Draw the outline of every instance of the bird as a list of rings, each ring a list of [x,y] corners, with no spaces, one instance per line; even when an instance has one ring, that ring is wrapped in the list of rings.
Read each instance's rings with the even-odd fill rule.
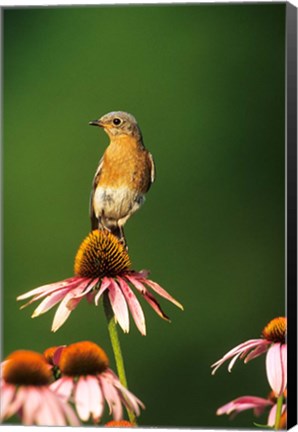
[[[100,160],[93,180],[90,198],[90,209],[91,229],[107,229],[113,234],[127,247],[123,226],[127,221],[140,207],[144,203],[146,194],[155,180],[156,172],[153,156],[144,146],[142,135],[136,119],[133,115],[123,111],[113,111],[104,115],[97,120],[90,121],[88,125],[97,126],[103,129],[110,139],[109,144]]]

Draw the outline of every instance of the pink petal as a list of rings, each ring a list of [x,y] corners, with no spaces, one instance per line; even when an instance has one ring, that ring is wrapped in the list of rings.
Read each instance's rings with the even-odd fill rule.
[[[34,311],[31,317],[34,318],[48,311],[49,310],[65,297],[65,294],[70,290],[67,288],[65,288],[51,294],[44,299]]]
[[[0,411],[1,415],[1,420],[2,420],[7,417],[6,416],[7,409],[15,396],[16,388],[14,385],[4,383],[1,387],[1,399],[0,397],[1,407]]]
[[[280,343],[274,343],[269,349],[267,353],[266,360],[266,367],[267,377],[270,385],[276,396],[279,397],[284,391],[286,387],[287,380],[286,373],[286,347],[284,344],[285,350]]]
[[[50,385],[50,389],[55,393],[56,393],[61,397],[66,400],[69,400],[74,386],[73,378],[69,377],[62,377],[57,380]]]
[[[80,418],[84,421],[88,420],[90,416],[90,400],[89,387],[85,377],[81,376],[78,381],[75,390],[74,396],[76,409]]]
[[[145,284],[149,286],[157,293],[161,296],[174,304],[179,308],[182,310],[184,310],[183,306],[175,299],[164,289],[158,284],[157,283],[150,280],[144,278],[142,281]]]
[[[89,375],[86,378],[89,387],[90,401],[90,411],[92,415],[94,421],[97,422],[99,421],[102,415],[104,408],[104,398],[101,389],[100,384],[97,378],[97,377]]]
[[[35,419],[35,423],[40,426],[54,426],[56,425],[56,421],[55,412],[54,412],[52,407],[48,403],[47,393],[44,393],[41,398],[41,404],[38,411],[36,413]]]
[[[52,331],[55,332],[62,326],[69,316],[72,311],[78,304],[82,299],[83,298],[76,299],[75,301],[74,297],[75,295],[80,293],[81,292],[81,288],[79,287],[75,288],[67,294],[66,295],[60,304],[55,314],[52,326]]]
[[[220,359],[218,361],[211,365],[211,368],[214,368],[212,372],[212,375],[214,375],[217,369],[227,360],[239,354],[240,355],[244,352],[262,345],[268,345],[268,341],[267,341],[263,339],[252,339],[240,344],[231,350],[227,353]]]
[[[53,355],[53,356],[52,360],[54,365],[59,365],[59,363],[62,352],[66,346],[67,345],[60,345],[62,346],[58,346],[55,351]]]
[[[145,406],[144,405],[134,394],[124,387],[119,383],[120,385],[119,387],[117,386],[119,388],[119,392],[121,396],[122,401],[124,404],[126,406],[131,410],[138,416],[140,415],[140,411],[139,404],[144,410]]]
[[[47,404],[53,415],[54,423],[53,425],[58,426],[66,426],[67,424],[66,419],[64,415],[64,412],[61,407],[64,402],[56,394],[52,392],[47,388],[44,391],[44,400]]]
[[[61,405],[61,409],[62,409],[69,425],[72,426],[79,426],[81,425],[79,420],[71,407],[71,406],[66,403],[65,403]]]
[[[27,394],[26,398],[24,402],[22,413],[22,423],[26,425],[33,425],[34,423],[35,417],[38,410],[42,403],[42,397],[43,397],[40,391],[35,388],[34,386],[31,386],[27,388]]]
[[[152,294],[148,291],[142,294],[146,301],[161,318],[169,322],[171,322],[170,318],[165,314],[158,302]]]
[[[277,405],[275,404],[271,409],[268,416],[267,425],[273,427],[274,427],[275,423],[276,413]]]
[[[30,297],[40,295],[47,295],[57,290],[75,285],[80,282],[82,278],[76,277],[72,277],[65,280],[58,282],[42,286],[27,292],[17,297],[17,300],[23,300]]]
[[[231,372],[234,365],[237,360],[241,354],[242,353],[239,353],[233,357],[228,366],[228,371]]]
[[[88,278],[82,283],[78,286],[82,291],[82,292],[75,295],[74,298],[79,298],[88,294],[94,287],[98,282],[99,280],[99,278],[95,278],[95,279],[92,278]]]
[[[287,386],[287,344],[282,344],[281,347],[281,357],[283,373],[283,383],[282,387],[284,392]]]
[[[99,374],[99,378],[102,388],[105,399],[106,399],[110,409],[110,413],[114,414],[113,415],[114,420],[118,421],[122,419],[123,413],[123,411],[121,401],[117,391],[116,390],[111,382],[104,373],[100,375]]]
[[[138,417],[140,413],[140,411],[139,406],[145,409],[145,407],[141,400],[137,398],[134,394],[127,389],[121,384],[119,379],[115,373],[110,369],[109,369],[105,372],[105,376],[109,378],[113,384],[115,388],[117,388],[120,394],[122,401],[124,404],[126,406],[130,409],[135,412]]]
[[[131,289],[124,279],[120,277],[117,278],[121,289],[123,293],[128,305],[136,325],[142,335],[146,335],[146,332],[145,319],[143,311],[139,302]]]
[[[268,426],[274,427],[276,418],[276,414],[277,404],[274,404],[269,413],[267,423]],[[287,405],[283,404],[282,409],[282,414],[283,414],[286,408],[286,406]]]
[[[115,281],[111,279],[111,282],[108,294],[115,317],[116,320],[125,333],[129,333],[129,316],[126,302],[123,294],[118,285]]]
[[[234,411],[238,413],[245,410],[258,408],[259,409],[264,409],[264,407],[274,404],[270,400],[262,398],[251,396],[244,396],[236,399],[224,405],[218,409],[216,413],[217,415],[230,414]]]
[[[108,288],[109,288],[110,284],[111,284],[111,280],[109,278],[105,277],[104,277],[101,284],[100,288],[94,299],[95,303],[96,307],[97,306],[100,298],[104,291]]]
[[[169,317],[165,314],[159,304],[155,298],[137,278],[131,278],[131,276],[127,275],[126,277],[135,287],[142,295],[149,304],[160,317],[170,322],[170,321]]]
[[[6,417],[8,418],[10,417],[19,411],[19,410],[23,405],[26,399],[27,395],[27,393],[25,387],[21,386],[17,389],[16,394],[14,399],[11,403],[7,408],[6,413]]]
[[[251,360],[256,358],[267,351],[268,348],[268,344],[264,344],[259,346],[250,352],[246,357],[244,361],[244,363],[246,363]]]

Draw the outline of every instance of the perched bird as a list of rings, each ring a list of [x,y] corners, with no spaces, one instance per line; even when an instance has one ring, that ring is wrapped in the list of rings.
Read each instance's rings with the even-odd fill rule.
[[[94,121],[89,122],[89,125],[102,127],[109,137],[110,142],[100,161],[94,177],[90,200],[90,211],[91,225],[92,229],[101,229],[106,228],[119,238],[126,245],[124,234],[123,226],[130,217],[144,202],[146,193],[149,189],[155,178],[155,167],[152,155],[145,149],[142,138],[141,132],[136,120],[130,113],[119,111],[109,113]]]

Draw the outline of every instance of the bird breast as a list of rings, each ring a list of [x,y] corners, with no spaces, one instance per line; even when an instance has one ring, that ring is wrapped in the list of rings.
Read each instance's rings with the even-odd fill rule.
[[[150,181],[150,168],[147,151],[130,142],[127,142],[115,145],[110,144],[104,155],[102,169],[100,175],[99,186],[105,186],[117,188],[127,187],[140,193],[145,193],[148,189]]]

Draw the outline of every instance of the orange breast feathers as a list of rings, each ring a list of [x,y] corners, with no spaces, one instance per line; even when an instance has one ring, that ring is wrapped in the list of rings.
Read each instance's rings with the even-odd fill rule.
[[[139,143],[129,137],[125,137],[124,139],[113,140],[105,151],[103,158],[103,163],[98,186],[102,186],[118,188],[118,187],[125,186],[135,190],[144,194],[149,189],[151,181],[151,162],[146,149]]]

